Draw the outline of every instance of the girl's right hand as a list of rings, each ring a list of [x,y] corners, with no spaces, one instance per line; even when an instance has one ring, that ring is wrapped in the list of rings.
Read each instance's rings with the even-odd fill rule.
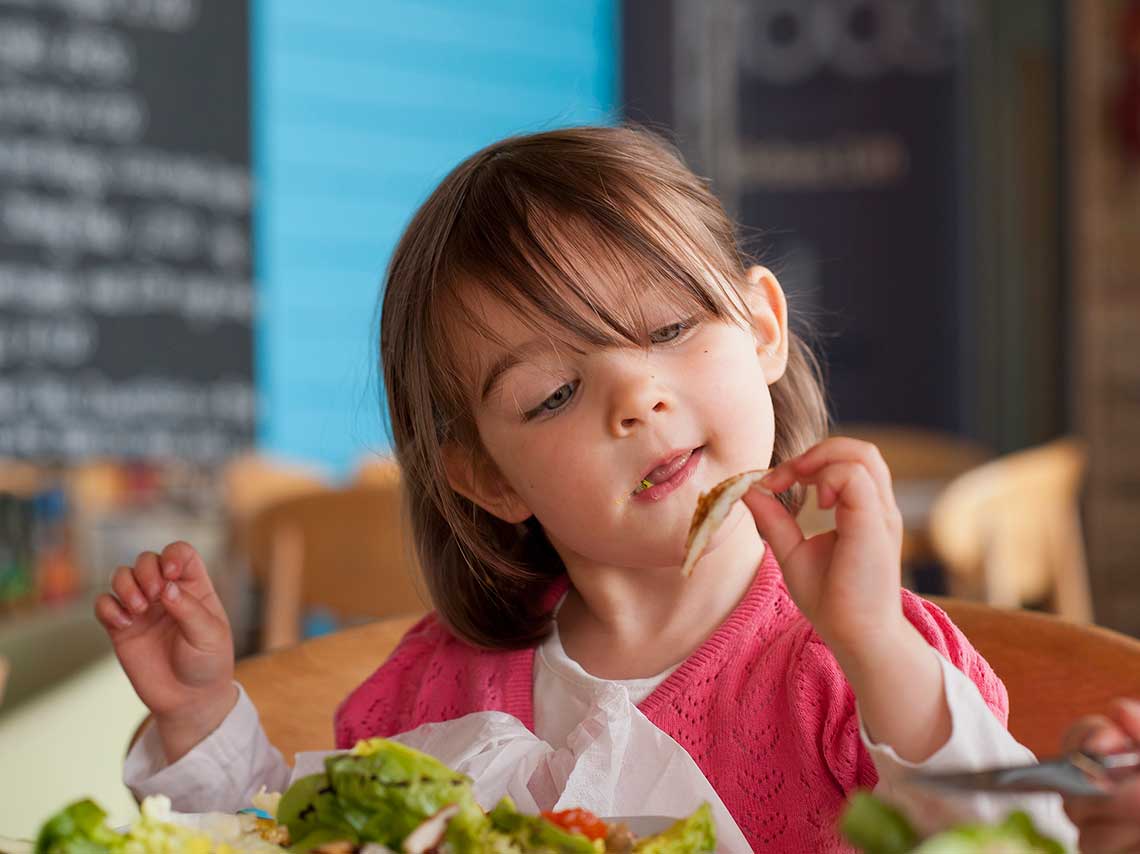
[[[233,708],[238,695],[233,682],[234,654],[230,624],[198,552],[186,542],[169,544],[160,554],[145,552],[139,555],[133,567],[123,565],[116,570],[111,585],[112,593],[98,596],[94,613],[110,635],[115,653],[140,699],[152,713],[168,762],[173,763],[213,731]]]
[[[1066,798],[1065,809],[1079,831],[1079,849],[1086,853],[1140,851],[1140,777],[1132,777],[1117,784],[1106,798]],[[1140,701],[1133,699],[1119,699],[1113,703],[1107,716],[1089,716],[1075,723],[1064,737],[1063,748],[1068,751],[1085,749],[1104,754],[1140,749]]]

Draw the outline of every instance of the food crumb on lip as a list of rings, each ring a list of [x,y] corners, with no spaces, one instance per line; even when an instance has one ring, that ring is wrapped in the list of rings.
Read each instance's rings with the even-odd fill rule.
[[[622,497],[615,499],[615,504],[621,506],[637,495],[655,485],[647,479],[643,479],[633,491],[622,496]]]

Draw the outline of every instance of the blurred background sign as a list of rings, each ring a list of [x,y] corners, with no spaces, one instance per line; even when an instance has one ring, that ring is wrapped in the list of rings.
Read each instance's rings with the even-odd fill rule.
[[[1060,2],[960,0],[711,0],[707,2],[626,0],[623,100],[630,118],[670,128],[682,150],[742,225],[743,242],[779,274],[797,314],[813,328],[826,366],[834,416],[838,421],[906,424],[971,436],[1001,451],[1049,439],[1066,428],[1066,376],[1060,368],[1066,330],[1062,312],[1059,117],[1061,91]]]
[[[0,455],[69,462],[99,455],[216,462],[253,443],[254,413],[250,228],[249,33],[247,4],[186,0],[122,3],[0,1],[0,317]]]

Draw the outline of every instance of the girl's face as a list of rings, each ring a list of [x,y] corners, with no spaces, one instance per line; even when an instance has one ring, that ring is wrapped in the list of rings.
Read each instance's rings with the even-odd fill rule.
[[[726,320],[690,318],[650,302],[640,307],[650,328],[648,347],[608,347],[579,352],[537,334],[502,305],[488,300],[481,306],[491,327],[502,336],[502,346],[471,335],[474,412],[479,435],[502,480],[476,482],[450,459],[453,485],[496,515],[515,523],[534,515],[566,563],[583,562],[629,568],[679,567],[690,522],[699,494],[738,471],[769,467],[774,441],[773,409],[768,386],[782,375],[786,362],[786,320],[783,293],[772,274],[760,267],[751,269],[745,297],[753,319],[751,329]]]

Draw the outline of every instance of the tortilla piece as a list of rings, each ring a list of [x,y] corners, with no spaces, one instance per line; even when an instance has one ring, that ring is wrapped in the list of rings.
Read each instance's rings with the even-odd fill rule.
[[[735,502],[739,500],[772,470],[768,469],[742,472],[723,481],[699,497],[690,527],[686,545],[686,552],[681,575],[688,577],[715,534],[727,518]]]

